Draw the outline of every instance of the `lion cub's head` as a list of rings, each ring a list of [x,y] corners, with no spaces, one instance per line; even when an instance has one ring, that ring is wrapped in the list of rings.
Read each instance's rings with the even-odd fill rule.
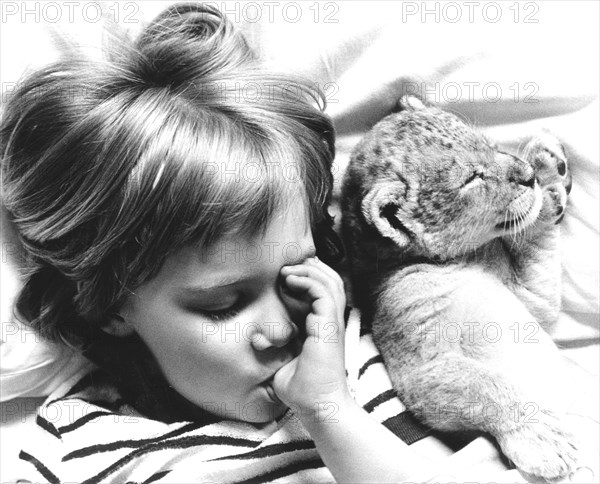
[[[439,261],[451,259],[474,249],[499,236],[523,229],[536,220],[542,204],[542,194],[530,165],[511,155],[500,151],[483,136],[453,115],[425,105],[415,97],[405,97],[400,101],[401,111],[386,117],[376,125],[355,148],[345,175],[342,192],[343,229],[350,256],[366,265],[381,264],[391,260],[400,261],[414,258]]]

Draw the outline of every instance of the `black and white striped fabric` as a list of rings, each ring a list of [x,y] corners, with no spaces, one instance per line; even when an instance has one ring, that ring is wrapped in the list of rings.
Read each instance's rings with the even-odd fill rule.
[[[279,420],[259,426],[239,421],[224,420],[213,423],[179,422],[170,424],[146,418],[123,400],[115,388],[103,383],[102,379],[80,374],[66,382],[39,408],[37,419],[37,433],[20,453],[26,473],[23,477],[33,482],[66,483],[184,483],[188,482],[227,483],[329,483],[335,480],[320,458],[310,437],[292,412],[288,411]],[[394,393],[382,359],[369,334],[361,334],[359,310],[347,307],[346,312],[346,364],[349,386],[356,401],[376,419],[409,444],[426,436],[429,431],[414,420]],[[323,417],[335,419],[335,412],[333,408],[331,414]]]

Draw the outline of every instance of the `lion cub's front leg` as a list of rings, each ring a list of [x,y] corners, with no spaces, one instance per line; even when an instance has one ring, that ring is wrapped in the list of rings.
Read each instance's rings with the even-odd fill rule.
[[[518,234],[503,237],[503,247],[509,252],[514,278],[508,283],[512,290],[545,329],[549,329],[558,317],[560,306],[561,279],[560,250],[560,223],[563,219],[572,182],[572,178],[564,149],[557,139],[547,133],[529,142],[525,150],[525,160],[534,168],[537,182],[542,190],[543,200],[539,216],[532,226],[527,227]]]
[[[380,288],[373,323],[373,338],[383,357],[394,387],[409,410],[430,426],[443,431],[472,430],[489,432],[496,438],[504,454],[523,472],[546,479],[564,478],[574,470],[579,454],[579,446],[561,420],[560,411],[555,411],[551,395],[539,395],[536,386],[541,371],[551,371],[559,366],[557,350],[546,333],[541,332],[531,341],[517,341],[514,331],[514,321],[528,321],[531,315],[502,282],[475,268],[418,264],[390,276]],[[493,335],[485,329],[494,328]]]

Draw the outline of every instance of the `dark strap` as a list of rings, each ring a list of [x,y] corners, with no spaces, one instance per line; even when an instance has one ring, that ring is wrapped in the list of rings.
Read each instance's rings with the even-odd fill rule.
[[[384,421],[383,425],[387,428],[407,444],[409,445],[422,439],[431,434],[431,429],[418,421],[410,412],[405,411]]]

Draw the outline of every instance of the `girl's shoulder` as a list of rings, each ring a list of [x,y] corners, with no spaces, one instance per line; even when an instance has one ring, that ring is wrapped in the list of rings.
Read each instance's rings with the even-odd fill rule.
[[[142,420],[147,421],[147,425],[151,425],[152,420],[146,418],[130,404],[123,399],[120,393],[107,374],[99,369],[94,369],[83,375],[76,375],[66,381],[54,392],[47,399],[40,407],[37,412],[36,423],[40,429],[53,436],[62,444],[71,441],[71,437],[75,435],[76,445],[85,445],[85,441],[92,440],[96,443],[102,439],[102,434],[107,434],[113,439],[118,435],[123,424],[137,422]]]
[[[226,457],[241,446],[255,448],[266,436],[258,435],[250,425],[228,422],[216,423],[182,421],[170,423],[145,416],[123,397],[108,374],[98,369],[78,379],[71,379],[49,397],[39,409],[36,420],[37,432],[22,449],[19,456],[25,467],[31,473],[26,476],[33,482],[126,482],[161,482],[163,477],[170,483],[171,472],[189,468],[192,461],[196,463],[215,457]]]

